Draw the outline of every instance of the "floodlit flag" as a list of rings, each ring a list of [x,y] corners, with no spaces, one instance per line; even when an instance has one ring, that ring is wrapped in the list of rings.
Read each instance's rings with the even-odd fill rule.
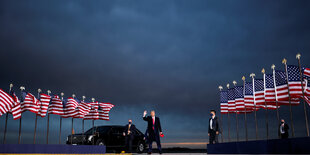
[[[264,79],[265,95],[265,100],[267,105],[271,105],[275,106],[276,104],[276,97],[275,92],[273,75],[271,74],[264,74]]]
[[[256,107],[260,108],[264,107],[265,103],[264,90],[264,83],[263,79],[254,79],[254,92]]]
[[[297,98],[297,99],[301,97],[302,97],[302,88],[300,74],[299,67],[297,66],[292,65],[288,65],[287,68],[288,75],[288,79],[290,94],[291,98]]]
[[[74,117],[77,118],[84,118],[86,114],[87,115],[89,113],[91,108],[90,103],[88,103],[83,101],[82,100],[76,110],[78,111],[78,114]]]
[[[40,106],[38,113],[39,116],[44,117],[46,116],[50,101],[51,101],[51,96],[50,96],[46,94],[41,93],[39,96],[40,97],[39,102],[40,100],[39,104],[39,108]]]
[[[239,111],[244,111],[245,109],[244,101],[244,97],[243,90],[244,90],[243,86],[236,86],[234,89],[235,102],[236,110]]]
[[[289,96],[287,82],[286,74],[285,72],[276,70],[275,72],[274,70],[274,79],[276,86],[275,84],[276,90],[276,98],[280,106],[281,105],[289,105]],[[292,99],[291,97],[291,105],[297,105],[299,104],[299,100],[297,99]]]
[[[98,111],[99,115],[99,119],[104,120],[109,120],[109,114],[110,110],[114,107],[114,105],[110,103],[99,103],[99,107]]]
[[[304,80],[306,84],[305,83],[304,92],[304,99],[308,104],[310,107],[310,68],[305,68],[304,71]]]
[[[37,100],[35,96],[33,94],[29,93],[28,92],[24,98],[23,102],[21,102],[21,106],[22,112],[27,111],[34,112],[32,113],[38,114],[39,108],[40,108],[39,104],[39,100]],[[24,90],[23,93],[21,94],[24,94]]]
[[[98,110],[99,106],[98,102],[91,102],[90,104],[91,108],[88,114],[85,115],[83,119],[87,120],[90,119],[95,120],[99,119],[99,114]]]
[[[254,108],[254,104],[253,91],[253,87],[251,82],[245,82],[244,91],[244,98],[245,108],[248,110],[253,110]]]
[[[14,121],[15,120],[16,120],[20,118],[21,118],[21,112],[22,114],[21,109],[21,104],[18,98],[14,92],[12,91],[11,90],[11,95],[14,101],[14,105],[12,109],[11,108],[10,113],[12,113]]]
[[[74,98],[70,97],[68,98],[67,99],[67,100],[65,104],[65,108],[63,117],[65,118],[72,117],[76,117],[74,116],[78,115],[78,110],[75,109],[77,108],[79,104]]]
[[[11,110],[14,105],[15,102],[14,101],[12,97],[1,89],[0,90],[0,116],[6,113],[10,110]]]
[[[228,91],[227,95],[228,93],[228,112],[231,113],[235,113],[236,111],[235,99],[235,95],[234,88],[229,88]]]
[[[222,114],[227,114],[228,112],[228,102],[227,95],[227,91],[220,91],[220,109]]]
[[[54,95],[51,100],[51,103],[49,105],[48,112],[49,114],[53,114],[62,116],[64,113],[64,106],[62,101],[59,97],[58,95]]]

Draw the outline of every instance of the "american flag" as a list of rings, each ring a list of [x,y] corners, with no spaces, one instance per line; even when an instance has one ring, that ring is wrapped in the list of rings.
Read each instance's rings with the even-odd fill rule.
[[[264,79],[265,95],[265,100],[267,105],[274,105],[272,106],[276,105],[276,97],[275,93],[274,82],[273,75],[271,74],[264,74]]]
[[[21,108],[21,104],[18,98],[14,92],[15,91],[11,91],[11,95],[14,101],[14,105],[13,108],[8,112],[12,113],[14,121],[15,120],[16,120],[20,118],[21,118],[21,112],[22,114]]]
[[[39,98],[40,96],[39,101],[39,108],[38,115],[42,117],[45,117],[47,113],[50,101],[51,101],[51,96],[50,96],[46,94],[40,93]]]
[[[304,71],[304,80],[306,84],[305,83],[304,92],[304,99],[308,104],[310,107],[310,68],[305,68]]]
[[[275,70],[277,71],[274,71],[274,75],[276,86],[276,97],[279,104],[280,105],[289,105],[289,99],[288,86],[286,74],[284,71]],[[299,100],[297,99],[291,99],[291,105],[297,105],[299,104]]]
[[[227,95],[227,91],[220,91],[220,105],[221,113],[223,114],[227,114],[228,112],[228,102]]]
[[[244,97],[243,90],[244,90],[243,86],[237,86],[233,89],[235,89],[234,93],[235,95],[235,102],[236,110],[239,111],[243,111],[245,110]]]
[[[109,114],[110,110],[114,107],[114,105],[110,103],[99,103],[98,114],[99,112],[99,119],[104,120],[109,120]]]
[[[49,104],[48,113],[51,114],[60,115],[60,116],[64,115],[64,108],[62,100],[60,99],[58,95],[54,95],[51,100],[51,103]]]
[[[74,117],[77,118],[84,118],[86,114],[87,115],[90,111],[91,107],[90,103],[88,103],[83,101],[82,100],[76,110],[78,111],[78,114]]]
[[[255,103],[257,108],[259,108],[264,107],[265,103],[264,90],[264,83],[263,79],[254,79],[254,89]]]
[[[39,108],[40,108],[39,105],[39,100],[37,100],[37,99],[33,94],[29,93],[28,92],[24,98],[25,99],[21,102],[21,106],[22,112],[28,111],[32,112],[36,114],[38,114]],[[22,97],[23,99],[23,95],[26,93],[24,92],[22,92]]]
[[[290,94],[291,98],[297,98],[297,99],[301,97],[302,97],[302,89],[300,75],[299,67],[297,66],[292,65],[288,65],[287,68],[288,75],[288,79]]]
[[[228,93],[228,112],[231,113],[235,113],[236,111],[235,99],[235,95],[234,88],[229,88],[228,91],[227,95]]]
[[[83,119],[87,120],[90,119],[95,120],[99,119],[99,111],[98,113],[99,103],[97,102],[91,102],[90,104],[91,108],[88,114],[85,115]]]
[[[254,108],[254,104],[253,91],[253,87],[251,82],[245,82],[244,87],[244,98],[245,108],[248,110],[253,110]]]
[[[12,97],[4,91],[1,88],[0,91],[0,116],[6,113],[13,108],[15,102],[14,101]]]
[[[67,99],[67,100],[65,104],[64,115],[62,116],[63,118],[74,117],[77,115],[78,115],[78,111],[75,109],[77,108],[79,104],[74,98],[70,97],[68,98]]]

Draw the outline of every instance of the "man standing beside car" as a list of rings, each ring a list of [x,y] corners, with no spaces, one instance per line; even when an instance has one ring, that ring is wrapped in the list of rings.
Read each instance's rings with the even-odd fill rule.
[[[129,118],[128,123],[125,127],[125,129],[123,133],[123,136],[125,136],[125,141],[127,152],[131,153],[132,151],[132,143],[133,141],[136,128],[135,125],[132,124],[132,120],[130,119]]]
[[[161,155],[162,153],[160,141],[160,136],[158,135],[162,135],[162,130],[160,122],[160,119],[157,117],[155,117],[155,110],[151,111],[151,116],[147,116],[146,118],[147,111],[144,111],[143,118],[143,120],[148,122],[148,128],[147,126],[148,134],[148,139],[149,147],[148,154],[151,154],[152,152],[152,145],[153,141],[156,141],[158,150]]]

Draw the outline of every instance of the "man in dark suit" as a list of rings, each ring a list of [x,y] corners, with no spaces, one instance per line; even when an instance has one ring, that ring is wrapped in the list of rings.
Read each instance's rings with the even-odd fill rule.
[[[279,136],[281,139],[285,139],[288,138],[289,134],[288,132],[289,128],[289,126],[285,123],[284,119],[281,119],[281,120],[278,131]]]
[[[215,110],[211,110],[210,113],[211,118],[209,120],[208,137],[209,135],[209,144],[213,144],[218,143],[219,126],[218,120],[215,114],[216,114],[216,111]]]
[[[136,129],[135,125],[132,124],[132,120],[130,119],[129,118],[128,123],[125,127],[125,129],[123,133],[123,136],[125,136],[125,142],[127,151],[130,153],[132,152],[132,144],[134,137],[134,136]]]
[[[147,116],[146,118],[147,111],[144,111],[143,118],[143,120],[148,122],[148,128],[147,126],[148,135],[148,139],[149,147],[148,154],[151,154],[152,152],[152,145],[153,141],[156,141],[158,150],[159,150],[159,153],[162,154],[160,139],[160,135],[162,134],[162,130],[160,122],[160,119],[157,117],[155,117],[155,111],[151,111],[151,116]]]

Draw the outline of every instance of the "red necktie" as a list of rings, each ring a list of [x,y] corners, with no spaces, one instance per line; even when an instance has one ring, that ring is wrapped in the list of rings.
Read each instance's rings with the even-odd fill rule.
[[[153,127],[152,127],[154,131],[155,120],[156,119],[152,118],[153,122]]]

